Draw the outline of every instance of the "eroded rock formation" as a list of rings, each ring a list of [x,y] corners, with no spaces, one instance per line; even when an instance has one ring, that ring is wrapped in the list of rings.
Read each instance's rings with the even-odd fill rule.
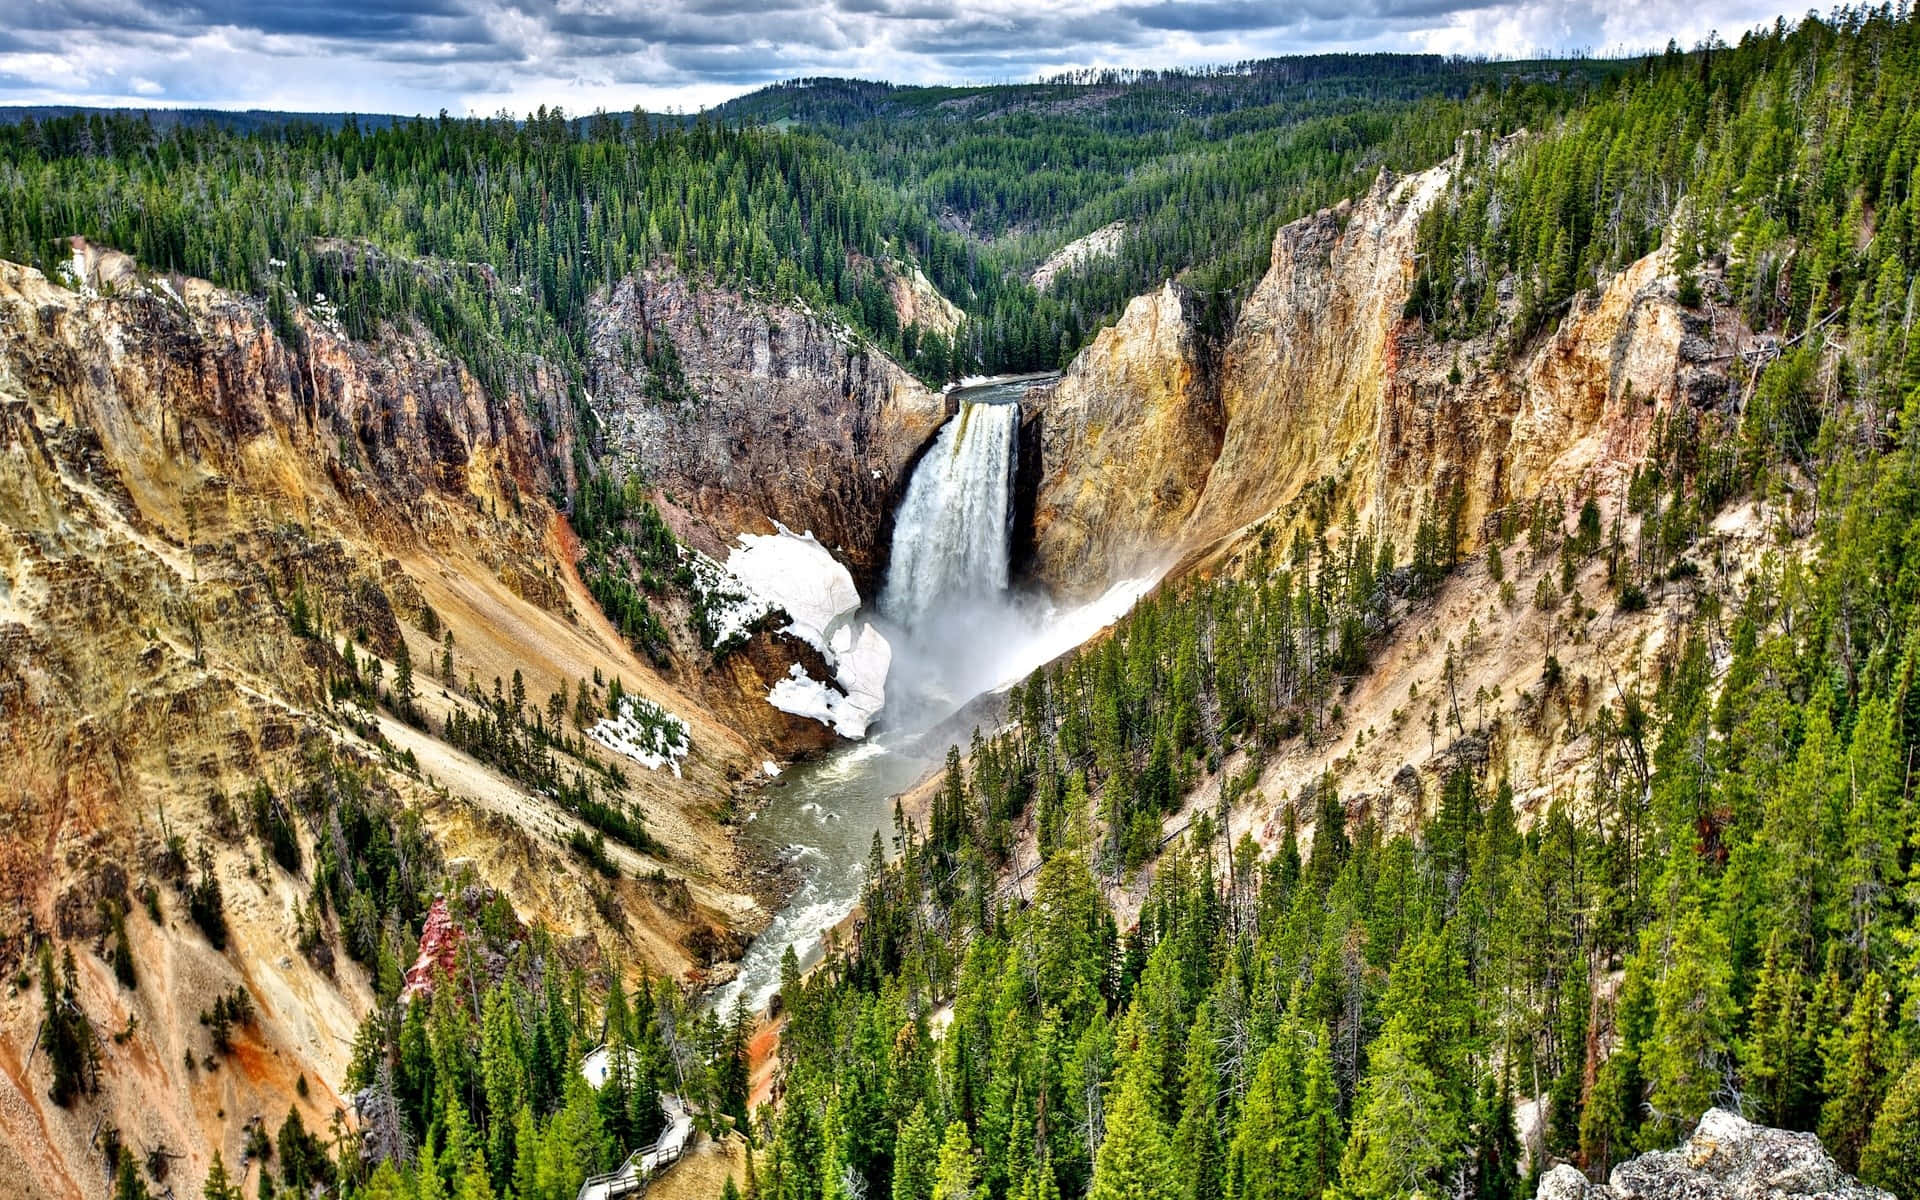
[[[1040,467],[1034,519],[1033,574],[1057,591],[1095,591],[1104,582],[1158,566],[1200,497],[1221,442],[1222,416],[1198,327],[1196,298],[1183,286],[1171,282],[1158,291],[1132,300],[1118,323],[1102,331],[1058,382],[1030,394],[1025,405],[1038,429]]]
[[[946,400],[836,322],[793,305],[747,299],[662,268],[622,280],[595,314],[591,335],[591,391],[615,461],[662,489],[682,535],[720,559],[737,533],[771,533],[776,522],[798,533],[811,532],[853,571],[863,596],[872,599],[885,557],[893,509],[916,456],[946,416]]]
[[[1403,313],[1413,278],[1419,218],[1447,188],[1453,167],[1444,165],[1406,178],[1383,172],[1366,196],[1285,225],[1276,233],[1271,266],[1243,307],[1218,354],[1146,317],[1168,310],[1166,293],[1136,301],[1125,319],[1078,356],[1043,407],[1049,445],[1068,448],[1051,456],[1036,504],[1036,575],[1074,595],[1094,594],[1125,569],[1110,548],[1129,539],[1126,510],[1151,512],[1150,528],[1184,505],[1190,509],[1166,541],[1176,553],[1202,553],[1269,517],[1284,527],[1313,501],[1338,524],[1346,515],[1396,541],[1403,561],[1422,513],[1460,498],[1469,543],[1485,514],[1550,489],[1569,501],[1615,494],[1644,456],[1656,415],[1678,404],[1713,405],[1729,394],[1725,369],[1749,338],[1736,321],[1679,306],[1664,253],[1649,255],[1582,296],[1551,332],[1506,352],[1504,328],[1467,342],[1439,344]],[[1212,418],[1218,421],[1217,454],[1203,453]]]
[[[1537,1193],[1540,1200],[1790,1200],[1799,1196],[1827,1200],[1895,1200],[1891,1193],[1863,1184],[1840,1169],[1813,1135],[1758,1126],[1727,1110],[1713,1108],[1704,1115],[1692,1136],[1676,1150],[1651,1152],[1618,1165],[1606,1184],[1593,1184],[1575,1168],[1562,1163],[1543,1176]]]
[[[731,727],[632,653],[601,615],[575,573],[571,538],[546,496],[565,487],[570,408],[558,375],[530,362],[521,393],[488,391],[422,330],[392,327],[371,342],[348,339],[323,311],[295,311],[286,339],[259,303],[190,279],[144,274],[121,256],[79,245],[67,286],[24,267],[0,263],[0,962],[10,976],[50,932],[76,953],[78,997],[103,1046],[101,1081],[82,1121],[45,1119],[46,1059],[27,1061],[41,1005],[33,988],[0,999],[0,1179],[34,1181],[30,1195],[83,1195],[97,1190],[96,1118],[140,1147],[165,1146],[196,1179],[230,1132],[225,1115],[283,1111],[303,1074],[309,1125],[324,1129],[358,1022],[374,1001],[369,972],[325,943],[303,954],[294,935],[312,880],[268,860],[231,801],[263,782],[296,805],[316,772],[348,771],[372,801],[417,815],[444,861],[461,864],[565,939],[607,937],[616,912],[630,959],[677,976],[702,964],[685,944],[692,931],[752,920],[755,904],[724,877],[733,860],[711,808],[762,757]],[[664,705],[692,728],[685,778],[628,765],[628,797],[662,848],[657,857],[611,846],[623,877],[606,885],[568,864],[567,835],[583,827],[542,791],[500,773],[440,737],[451,714],[478,712],[465,684],[516,678],[534,706],[597,675]],[[391,690],[407,649],[421,717],[412,724],[339,697],[349,643],[363,673],[378,663]],[[225,898],[225,950],[195,928],[174,885],[203,848]],[[239,987],[254,1011],[226,1069],[210,1070],[197,1009]],[[101,952],[104,904],[123,912],[141,985],[122,988]],[[440,678],[446,632],[453,633],[454,681]]]

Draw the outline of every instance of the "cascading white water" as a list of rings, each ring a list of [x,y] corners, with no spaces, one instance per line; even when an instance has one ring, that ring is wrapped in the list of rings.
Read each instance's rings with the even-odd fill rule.
[[[880,601],[881,614],[911,632],[925,632],[931,619],[975,601],[996,599],[1007,589],[1012,531],[1012,497],[1019,416],[1019,403],[963,401],[916,469],[896,517],[888,576]]]

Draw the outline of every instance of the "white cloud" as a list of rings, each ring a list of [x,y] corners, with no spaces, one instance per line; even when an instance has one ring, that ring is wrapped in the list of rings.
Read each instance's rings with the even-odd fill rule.
[[[1774,16],[1764,0],[1710,0],[1684,8],[1655,0],[1301,0],[1283,5],[1261,0],[666,0],[317,0],[297,6],[254,5],[243,0],[24,0],[24,12],[0,29],[0,103],[145,103],[399,113],[527,111],[543,103],[582,113],[597,107],[699,108],[778,79],[815,74],[852,75],[910,83],[1010,81],[1084,66],[1163,67],[1318,51],[1400,49],[1518,56],[1540,50],[1586,49],[1597,53],[1658,48],[1671,36],[1690,46],[1714,28],[1729,38]]]

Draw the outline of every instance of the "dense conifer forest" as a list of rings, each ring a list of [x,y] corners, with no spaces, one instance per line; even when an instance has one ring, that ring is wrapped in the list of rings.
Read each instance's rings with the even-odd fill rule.
[[[1190,267],[1227,295],[1246,284],[1279,219],[1366,185],[1376,167],[1436,162],[1466,127],[1485,131],[1421,231],[1423,266],[1407,315],[1443,341],[1498,334],[1511,349],[1552,325],[1573,295],[1659,244],[1675,249],[1686,303],[1728,307],[1772,339],[1737,396],[1671,417],[1636,475],[1624,523],[1549,503],[1505,514],[1482,540],[1439,505],[1409,547],[1368,536],[1317,504],[1214,577],[1169,585],[1099,641],[1016,688],[1007,727],[955,751],[928,820],[875,841],[863,915],[849,945],[814,973],[786,972],[775,1102],[749,1109],[747,1016],[696,1012],[673,986],[571,958],[481,887],[452,889],[468,938],[450,979],[401,1006],[398,960],[435,885],[433,848],[338,764],[318,763],[300,810],[345,830],[313,865],[312,936],[374,966],[381,999],[353,1050],[358,1132],[279,1125],[261,1195],[326,1186],[380,1200],[561,1200],[659,1131],[663,1091],[750,1139],[749,1164],[727,1194],[776,1200],[1503,1198],[1531,1195],[1514,1116],[1533,1113],[1546,1157],[1599,1173],[1643,1149],[1671,1146],[1713,1104],[1818,1136],[1844,1168],[1898,1191],[1920,1179],[1920,817],[1913,769],[1920,724],[1920,21],[1877,8],[1626,63],[1464,66],[1318,90],[1287,79],[1210,111],[1198,100],[1262,73],[1056,81],[958,141],[942,134],[946,101],[863,84],[777,90],[713,121],[443,121],[250,135],[69,117],[0,131],[0,252],[48,263],[53,235],[82,231],[141,257],[275,297],[336,296],[357,332],[414,313],[500,376],[527,351],[577,361],[580,311],[594,289],[658,255],[842,312],[885,345],[886,315],[863,304],[861,262],[889,254],[917,260],[970,313],[969,367],[1055,361],[1145,279]],[[1221,807],[1162,837],[1195,780],[1339,726],[1343,689],[1397,622],[1413,619],[1469,553],[1562,575],[1603,558],[1612,602],[1631,611],[1656,592],[1684,596],[1686,618],[1646,692],[1622,691],[1596,718],[1593,788],[1523,815],[1499,770],[1461,753],[1424,829],[1384,829],[1328,776],[1288,800],[1285,837],[1264,857]],[[1144,221],[1116,262],[1042,299],[1010,272],[1044,243],[1122,217]],[[1703,530],[1730,506],[1762,498],[1780,526],[1777,548],[1729,595],[1695,553]],[[72,970],[37,964],[62,1089],[89,1086],[88,1032],[61,1018]],[[1455,697],[1432,717],[1435,742],[1469,744],[1485,729],[1485,706]],[[1551,651],[1508,719],[1554,703],[1566,682]],[[495,706],[496,740],[535,747],[517,698]],[[591,522],[632,517],[611,483],[581,500]],[[312,239],[351,235],[380,247],[359,269]],[[613,1078],[595,1092],[575,1064],[605,1042]],[[1123,926],[1113,897],[1146,873],[1137,919]],[[1549,572],[1539,593],[1500,604],[1560,603]],[[1118,99],[1060,116],[1096,87]],[[220,1164],[207,1200],[237,1194]]]
[[[951,89],[886,90],[887,105],[860,103],[878,84],[772,90],[692,120],[637,113],[570,118],[555,109],[516,118],[214,124],[92,112],[0,125],[0,255],[53,270],[75,232],[129,253],[151,270],[177,270],[266,298],[280,321],[293,303],[320,304],[357,337],[375,337],[384,322],[421,320],[493,387],[515,384],[533,354],[578,375],[590,295],[634,271],[662,264],[834,313],[934,382],[969,372],[1059,366],[1133,295],[1190,270],[1223,318],[1263,271],[1274,224],[1364,187],[1378,167],[1415,168],[1445,155],[1462,129],[1535,126],[1620,69],[1611,63],[1488,64],[1401,55],[1253,63],[1238,71],[1084,80],[979,92],[994,112],[953,111]],[[955,343],[903,330],[883,282],[887,264],[918,265],[970,318]],[[1118,219],[1132,228],[1116,259],[1092,264],[1039,295],[1022,275],[1070,238]]]

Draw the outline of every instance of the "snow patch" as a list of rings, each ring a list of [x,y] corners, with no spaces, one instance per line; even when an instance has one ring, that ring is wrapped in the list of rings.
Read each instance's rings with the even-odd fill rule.
[[[663,766],[670,767],[677,778],[681,775],[680,761],[690,750],[689,730],[685,721],[649,700],[623,696],[618,716],[597,721],[588,731],[589,735],[609,749],[629,758],[650,770],[657,770]]]
[[[747,638],[755,624],[777,605],[760,595],[722,564],[697,550],[682,546],[682,556],[694,575],[700,610],[704,613],[709,647],[716,655],[722,654]]]
[[[856,613],[861,601],[850,572],[810,532],[798,535],[779,525],[773,535],[741,534],[726,564],[727,570],[751,592],[786,611],[792,622],[785,631],[812,645],[831,658],[830,635],[836,624]]]
[[[863,623],[857,640],[846,625],[838,630],[829,659],[836,667],[835,678],[844,692],[812,678],[801,664],[792,664],[788,677],[777,682],[768,694],[769,703],[782,711],[820,721],[849,739],[862,739],[884,704],[884,686],[892,657],[891,646],[871,623]]]
[[[81,246],[77,244],[73,247],[69,261],[61,264],[55,270],[60,282],[89,301],[98,298],[99,292],[89,283],[86,255]]]

